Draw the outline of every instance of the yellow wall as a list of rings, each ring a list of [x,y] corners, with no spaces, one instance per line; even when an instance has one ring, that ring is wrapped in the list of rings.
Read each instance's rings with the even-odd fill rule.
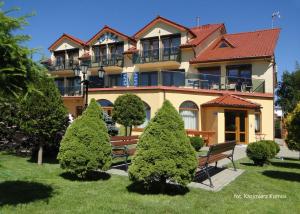
[[[143,90],[126,90],[126,87],[123,91],[118,90],[89,92],[89,99],[95,98],[97,100],[102,99],[106,99],[114,103],[114,102],[118,96],[127,93],[133,93],[140,97],[145,102],[151,107],[151,118],[154,117],[156,111],[161,107],[164,100],[166,99],[170,101],[178,111],[180,105],[185,101],[191,101],[195,103],[199,110],[198,126],[199,130],[210,131],[215,131],[216,133],[213,139],[212,143],[220,143],[225,141],[225,122],[224,109],[230,109],[232,108],[216,107],[201,107],[201,105],[221,95],[219,94],[199,93],[191,91],[175,91],[159,89],[155,90],[151,89]],[[265,139],[273,140],[273,97],[265,98],[254,97],[249,94],[249,96],[241,96],[244,98],[261,105],[262,121],[262,133],[266,134]],[[255,142],[255,131],[254,133],[255,123],[254,110],[247,110],[248,114],[248,125],[249,129],[247,138],[249,142]]]
[[[68,113],[69,113],[76,117],[78,116],[76,111],[76,107],[79,106],[83,106],[84,104],[83,98],[81,97],[63,97],[63,102],[65,106],[67,109]]]

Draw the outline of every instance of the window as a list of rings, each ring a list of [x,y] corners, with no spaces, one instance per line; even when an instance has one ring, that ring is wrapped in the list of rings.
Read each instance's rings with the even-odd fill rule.
[[[157,86],[158,84],[158,73],[156,72],[141,72],[139,76],[139,80],[140,86]]]
[[[64,78],[55,78],[55,83],[58,88],[59,92],[60,90],[61,95],[64,95],[65,91],[64,82]]]
[[[121,86],[121,75],[119,74],[111,74],[113,75],[109,75],[107,76],[108,80],[108,86],[110,87],[117,86]]]
[[[112,115],[113,103],[108,100],[104,99],[101,99],[97,101],[98,105],[99,103],[102,108],[104,112],[105,111],[110,117]]]
[[[237,84],[237,89],[240,90],[242,86],[243,85],[252,86],[252,66],[250,65],[235,65],[233,66],[227,66],[227,84],[229,84],[233,83]]]
[[[168,60],[173,57],[170,56],[176,55],[176,57],[179,52],[179,47],[181,42],[180,39],[180,35],[175,35],[164,37],[162,38],[163,52],[163,60]]]
[[[261,113],[260,112],[256,112],[255,115],[255,133],[261,133]]]
[[[199,77],[202,81],[203,88],[207,88],[207,87],[216,89],[219,88],[220,88],[221,78],[221,71],[220,67],[208,67],[204,68],[198,68],[199,76]]]
[[[144,108],[146,113],[146,117],[144,123],[137,127],[140,128],[145,128],[148,124],[150,120],[151,116],[151,109],[149,105],[147,103],[143,102],[144,104]]]
[[[146,39],[141,41],[143,51],[142,52],[142,57],[144,57],[145,62],[149,61],[158,60],[159,56],[159,41],[157,37],[154,38],[148,39]]]
[[[162,71],[163,85],[166,86],[184,86],[185,82],[185,71],[183,70],[176,70],[172,71]]]
[[[186,101],[182,103],[179,108],[179,112],[184,122],[184,125],[185,129],[190,129],[197,130],[198,128],[198,118],[199,110],[197,106],[194,102],[188,101]]]
[[[89,76],[88,79],[89,77],[89,88],[102,88],[106,85],[104,85],[104,80],[103,78],[99,78],[99,76],[97,75],[93,76]]]
[[[222,43],[221,41],[221,45],[220,43],[219,48],[223,48],[228,47],[227,43],[223,41]]]
[[[107,56],[106,50],[106,46],[102,45],[99,46],[98,44],[97,46],[93,46],[94,58],[93,62],[96,63],[102,62],[100,63],[105,64],[106,60],[106,54]]]

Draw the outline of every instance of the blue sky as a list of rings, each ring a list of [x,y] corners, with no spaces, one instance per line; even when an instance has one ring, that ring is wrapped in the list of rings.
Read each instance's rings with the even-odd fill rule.
[[[281,18],[275,21],[275,26],[282,29],[276,50],[276,58],[280,77],[284,70],[292,71],[294,69],[296,60],[300,61],[300,26],[299,21],[300,1],[296,0],[250,0],[246,1],[236,0],[222,0],[218,1],[214,0],[171,0],[118,0],[110,1],[88,0],[6,0],[4,10],[16,6],[20,7],[21,11],[12,13],[9,15],[17,16],[26,14],[35,11],[36,15],[28,20],[30,25],[24,28],[23,33],[31,35],[32,40],[26,44],[32,48],[40,48],[40,52],[49,57],[48,47],[63,33],[68,33],[84,40],[88,40],[106,24],[128,35],[132,35],[150,21],[158,15],[163,16],[176,22],[189,27],[196,25],[196,17],[200,16],[200,24],[219,23],[225,23],[228,33],[235,33],[245,31],[252,31],[262,29],[271,28],[271,16],[274,11],[280,11]],[[37,59],[42,55],[38,55],[34,57]]]

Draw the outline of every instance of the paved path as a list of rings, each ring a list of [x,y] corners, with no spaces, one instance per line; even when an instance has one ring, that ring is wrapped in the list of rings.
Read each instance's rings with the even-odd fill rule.
[[[275,139],[275,143],[276,141],[280,146],[280,151],[277,155],[278,158],[284,158],[282,159],[286,158],[299,159],[300,155],[299,152],[295,151],[292,151],[288,149],[283,139]]]

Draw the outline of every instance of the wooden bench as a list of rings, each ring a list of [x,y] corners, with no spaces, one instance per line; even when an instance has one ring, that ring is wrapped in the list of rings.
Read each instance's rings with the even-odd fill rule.
[[[226,158],[230,159],[233,165],[235,172],[236,170],[236,168],[233,160],[234,150],[236,143],[235,141],[229,141],[227,142],[210,146],[209,150],[205,156],[199,156],[198,161],[198,166],[201,170],[203,169],[207,176],[210,182],[210,187],[214,187],[209,174],[208,167],[209,169],[209,164],[214,163],[216,168],[217,166],[218,161]],[[231,151],[230,153],[226,153],[224,152],[229,152],[227,151]]]
[[[138,142],[138,136],[113,136],[110,138],[110,142],[112,146],[112,156],[113,158],[124,157],[125,159],[126,171],[128,167],[128,157],[133,155],[134,154],[136,150],[136,146],[129,146],[132,145],[136,145]]]

